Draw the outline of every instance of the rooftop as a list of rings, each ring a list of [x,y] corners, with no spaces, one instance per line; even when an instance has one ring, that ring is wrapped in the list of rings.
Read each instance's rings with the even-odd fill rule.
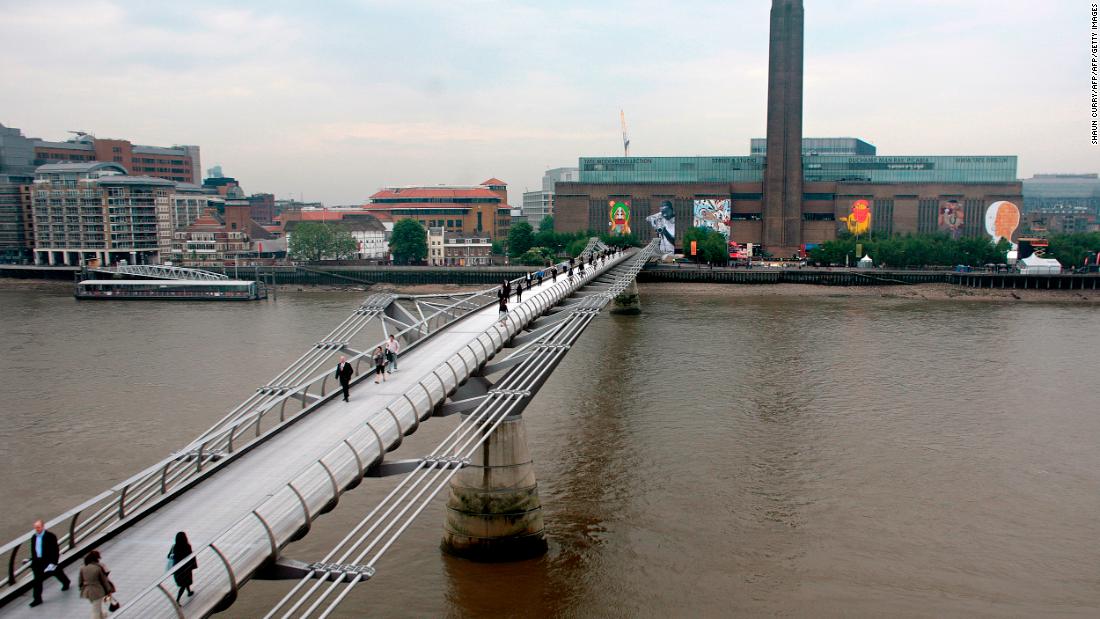
[[[370,201],[400,199],[423,198],[488,198],[500,200],[500,196],[484,187],[395,187],[383,189],[370,196]]]

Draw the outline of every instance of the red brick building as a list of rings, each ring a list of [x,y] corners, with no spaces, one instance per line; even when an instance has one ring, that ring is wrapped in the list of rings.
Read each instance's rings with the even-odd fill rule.
[[[112,162],[121,164],[132,175],[159,178],[178,182],[201,183],[200,148],[194,145],[185,145],[166,147],[136,145],[127,140],[117,139],[101,139],[86,133],[79,133],[73,139],[61,142],[34,140],[35,165],[71,162]]]
[[[487,235],[492,239],[502,239],[507,237],[511,222],[506,183],[496,178],[492,178],[476,186],[418,186],[385,188],[372,195],[369,202],[364,208],[384,221],[390,220],[415,219],[426,228],[441,227],[451,234]]]

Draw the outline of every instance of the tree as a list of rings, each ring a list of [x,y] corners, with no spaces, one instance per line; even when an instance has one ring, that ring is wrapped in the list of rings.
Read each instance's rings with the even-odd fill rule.
[[[533,247],[516,259],[519,264],[527,266],[543,266],[553,261],[553,253],[549,248],[543,247]]]
[[[416,219],[401,219],[395,223],[391,236],[389,246],[395,262],[399,264],[407,264],[424,260],[427,256],[427,233],[425,229]]]
[[[1064,266],[1073,268],[1080,267],[1090,252],[1100,251],[1100,233],[1094,232],[1090,233],[1061,234],[1050,236],[1049,245],[1045,253],[1045,257],[1058,259]]]
[[[500,241],[494,240],[491,246],[491,255],[504,255],[504,246]]]
[[[341,226],[316,222],[302,222],[294,228],[290,236],[288,250],[292,258],[300,260],[313,261],[318,261],[326,259],[339,259],[347,257],[355,253],[357,249],[357,243],[349,231]]]
[[[521,222],[511,227],[508,237],[508,252],[510,257],[514,259],[527,252],[530,248],[534,246],[534,231],[531,225],[525,222]]]
[[[703,262],[723,264],[728,261],[728,248],[725,236],[711,228],[703,227],[693,227],[684,232],[684,253],[690,255],[691,242],[696,241],[696,260]]]
[[[539,229],[537,230],[541,233],[549,232],[552,233],[554,232],[554,217],[548,215],[543,218],[539,224]]]
[[[637,247],[642,245],[634,233],[626,234],[612,234],[605,232],[598,234],[590,231],[589,236],[593,236],[597,237],[608,246],[621,248],[630,247]]]

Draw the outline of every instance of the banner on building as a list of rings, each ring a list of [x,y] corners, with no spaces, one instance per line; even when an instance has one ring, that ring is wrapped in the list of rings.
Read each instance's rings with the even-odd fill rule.
[[[1015,242],[1014,235],[1019,225],[1021,218],[1020,210],[1014,203],[1006,201],[995,201],[985,211],[985,227],[987,232],[992,238],[993,242],[997,243],[1001,239],[1006,239],[1010,242]]]
[[[647,220],[653,228],[655,236],[660,239],[660,243],[659,247],[662,254],[667,255],[675,252],[675,211],[671,200],[663,200],[658,211],[648,216]]]
[[[626,235],[631,233],[630,225],[631,211],[631,207],[630,200],[609,200],[609,233],[613,235]]]
[[[943,201],[939,207],[938,224],[939,231],[947,234],[956,240],[960,237],[965,220],[965,214],[963,206],[959,201],[952,199]]]
[[[839,219],[845,224],[845,229],[850,233],[857,236],[868,233],[871,229],[872,215],[871,204],[869,200],[865,199],[857,199],[852,201],[848,213]]]
[[[722,234],[728,243],[730,232],[731,199],[704,199],[694,201],[694,211],[693,226],[710,228]]]

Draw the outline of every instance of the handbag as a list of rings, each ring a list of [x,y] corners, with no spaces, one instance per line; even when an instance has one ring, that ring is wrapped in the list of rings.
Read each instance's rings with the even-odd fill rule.
[[[120,607],[120,603],[111,595],[106,596],[106,600],[108,603],[108,612],[116,612]]]

